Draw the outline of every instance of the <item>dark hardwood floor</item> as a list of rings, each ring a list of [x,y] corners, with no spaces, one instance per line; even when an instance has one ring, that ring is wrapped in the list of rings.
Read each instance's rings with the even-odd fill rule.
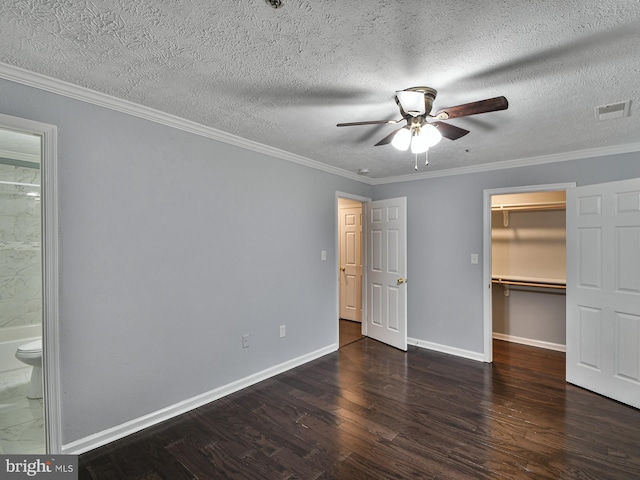
[[[341,319],[339,321],[339,347],[341,348],[344,346],[364,338],[361,333],[362,324],[358,322]]]
[[[80,456],[79,479],[386,479],[640,479],[640,411],[565,383],[563,353],[496,341],[493,365],[410,347],[407,354],[367,338],[344,346],[339,351],[149,429]]]

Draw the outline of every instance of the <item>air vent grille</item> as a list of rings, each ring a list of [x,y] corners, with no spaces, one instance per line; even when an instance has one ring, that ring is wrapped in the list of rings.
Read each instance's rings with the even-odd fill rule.
[[[626,101],[602,106],[595,107],[595,112],[596,120],[601,121],[610,120],[629,116],[630,105],[630,101]]]

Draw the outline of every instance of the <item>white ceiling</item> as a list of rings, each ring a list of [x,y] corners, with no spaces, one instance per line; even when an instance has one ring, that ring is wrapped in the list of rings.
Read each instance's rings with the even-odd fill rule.
[[[395,90],[424,85],[438,89],[434,109],[504,95],[510,102],[509,110],[449,121],[472,132],[455,142],[445,139],[429,151],[429,167],[420,166],[421,172],[463,167],[634,143],[640,141],[640,119],[635,108],[640,96],[640,3],[636,0],[490,1],[284,0],[284,8],[272,9],[264,0],[222,1],[200,0],[25,0],[0,3],[0,61],[188,119],[235,135],[352,172],[368,167],[372,179],[413,174],[414,156],[389,146],[374,147],[375,143],[396,127],[391,125],[336,128],[335,123],[400,118],[393,98]],[[626,118],[597,122],[594,107],[631,99],[631,114]]]

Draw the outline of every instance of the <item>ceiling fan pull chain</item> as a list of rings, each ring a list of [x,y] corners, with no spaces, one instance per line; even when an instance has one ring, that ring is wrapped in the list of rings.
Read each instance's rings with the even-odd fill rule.
[[[418,155],[416,152],[415,157],[415,171],[418,171]]]
[[[429,162],[428,161],[428,150],[429,152],[428,148],[425,152],[425,166],[428,166]]]

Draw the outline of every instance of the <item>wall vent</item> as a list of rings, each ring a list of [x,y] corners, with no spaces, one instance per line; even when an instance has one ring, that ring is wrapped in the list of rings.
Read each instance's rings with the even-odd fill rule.
[[[595,107],[595,112],[596,120],[601,121],[614,119],[621,118],[629,116],[630,106],[630,100],[628,101],[618,103]]]

